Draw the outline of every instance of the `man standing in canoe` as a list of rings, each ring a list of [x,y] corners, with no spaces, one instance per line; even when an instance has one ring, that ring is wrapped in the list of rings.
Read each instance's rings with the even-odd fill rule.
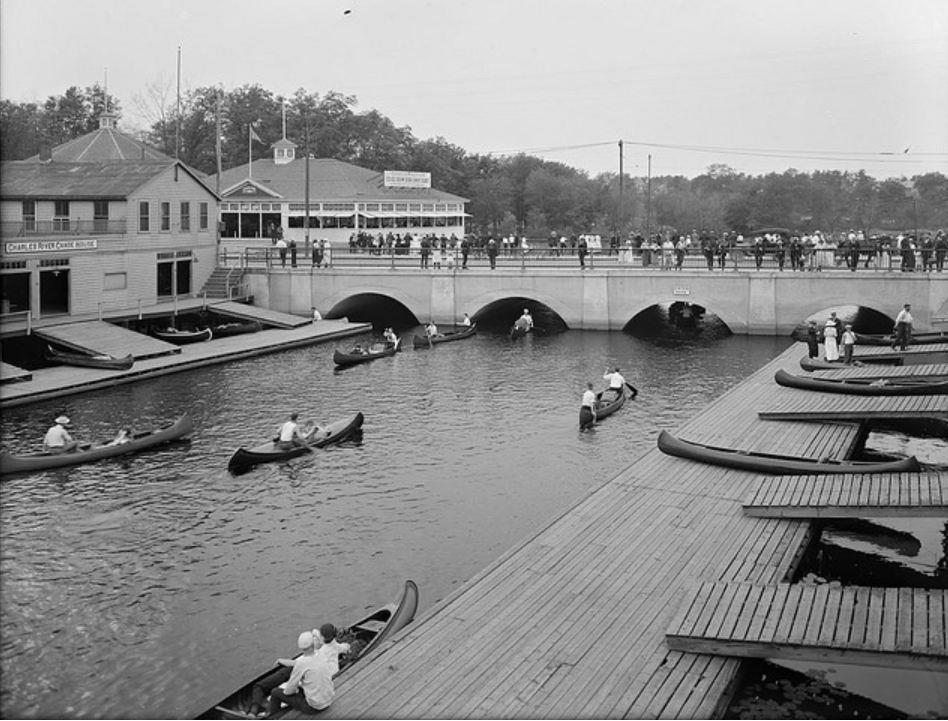
[[[895,350],[898,344],[902,351],[906,350],[907,345],[911,343],[913,320],[911,313],[911,305],[906,303],[900,311],[895,320],[894,333],[894,341],[891,348]]]
[[[587,388],[583,393],[579,418],[580,430],[585,430],[592,427],[596,420],[596,414],[595,410],[596,402],[596,396],[593,390],[593,382],[587,382]]]
[[[66,415],[61,415],[55,419],[53,426],[48,429],[43,442],[44,451],[51,454],[58,454],[72,452],[76,450],[78,444],[71,436],[68,432],[65,427],[70,424],[70,420]]]
[[[607,370],[602,379],[610,381],[609,390],[614,392],[613,398],[618,398],[624,391],[624,387],[628,387],[632,395],[630,396],[634,399],[638,392],[636,388],[627,382],[620,372],[620,367],[614,367],[613,371]]]
[[[290,419],[281,426],[279,437],[276,445],[282,450],[289,450],[295,447],[306,445],[302,437],[297,421],[298,417],[298,413],[294,412],[290,414]]]

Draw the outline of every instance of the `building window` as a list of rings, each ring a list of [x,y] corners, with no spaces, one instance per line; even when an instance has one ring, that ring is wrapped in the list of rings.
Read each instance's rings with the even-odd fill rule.
[[[190,204],[187,200],[180,203],[180,227],[182,231],[190,231]]]
[[[55,200],[54,205],[53,231],[68,231],[70,223],[69,220],[69,200]]]
[[[127,288],[127,274],[123,272],[116,273],[104,273],[103,290],[122,290]]]
[[[36,227],[36,206],[35,201],[29,200],[22,201],[22,215],[24,227],[24,231],[35,231]]]
[[[171,217],[170,202],[164,201],[160,203],[160,231],[170,231]]]
[[[109,208],[109,201],[93,201],[93,227],[95,232],[105,232],[108,230]]]
[[[150,228],[150,204],[146,201],[141,201],[139,204],[139,232],[148,232]]]
[[[200,218],[199,222],[199,226],[201,230],[208,230],[208,202],[201,202],[199,205],[199,214]]]

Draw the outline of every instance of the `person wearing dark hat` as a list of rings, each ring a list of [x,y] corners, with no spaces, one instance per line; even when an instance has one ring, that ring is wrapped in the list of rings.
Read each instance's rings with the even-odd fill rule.
[[[61,415],[55,419],[53,426],[48,429],[43,442],[43,451],[52,454],[58,454],[76,451],[78,444],[71,436],[64,426],[70,425],[70,420],[66,415]]]

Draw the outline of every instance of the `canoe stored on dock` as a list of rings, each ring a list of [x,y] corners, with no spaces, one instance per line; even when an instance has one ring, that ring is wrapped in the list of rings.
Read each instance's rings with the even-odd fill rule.
[[[184,414],[171,424],[153,431],[132,434],[130,441],[120,444],[105,444],[79,449],[73,452],[52,454],[42,453],[20,456],[0,452],[0,475],[35,471],[80,464],[106,458],[134,453],[182,438],[193,431],[193,424],[188,415]]]
[[[208,341],[212,339],[213,335],[211,328],[205,328],[200,330],[187,331],[172,329],[155,329],[151,332],[155,337],[177,345]]]
[[[776,475],[796,474],[849,473],[888,473],[920,470],[920,466],[915,456],[891,461],[857,461],[811,458],[770,454],[759,452],[711,446],[684,440],[662,430],[658,438],[658,448],[667,454],[709,464]]]
[[[44,355],[47,360],[66,365],[114,370],[126,370],[132,367],[135,357],[131,354],[119,358],[106,354],[99,354],[93,355],[89,354],[59,351],[48,345]]]
[[[320,429],[316,428],[303,438],[310,446],[299,445],[288,449],[280,448],[276,439],[249,449],[242,447],[235,452],[228,463],[228,469],[236,474],[246,471],[259,464],[275,461],[286,460],[308,453],[313,448],[320,448],[347,440],[355,435],[363,426],[364,416],[358,411],[354,416],[336,421]]]
[[[870,396],[944,395],[948,394],[948,376],[932,377],[906,376],[883,377],[871,379],[867,378],[846,379],[842,378],[826,378],[819,376],[796,376],[780,368],[775,374],[774,379],[780,386],[833,393]]]
[[[338,629],[337,641],[350,644],[350,652],[339,656],[339,669],[334,678],[375,649],[386,639],[413,621],[417,608],[419,595],[417,585],[408,579],[404,585],[402,596],[398,602],[385,605],[366,617],[345,628]],[[274,673],[281,672],[289,679],[291,667],[276,666],[261,674],[221,701],[197,716],[198,719],[250,718],[249,713],[252,701],[252,687]]]

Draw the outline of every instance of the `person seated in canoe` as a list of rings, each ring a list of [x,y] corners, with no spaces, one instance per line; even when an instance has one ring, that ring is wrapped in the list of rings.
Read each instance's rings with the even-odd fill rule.
[[[57,454],[73,452],[77,449],[78,443],[74,440],[66,429],[71,421],[67,416],[61,415],[56,418],[53,425],[48,429],[43,442],[43,448],[44,452],[52,454]]]
[[[122,445],[128,443],[133,440],[131,428],[126,427],[121,429],[120,430],[114,439],[105,445],[111,446]]]
[[[279,438],[276,443],[279,449],[284,450],[289,450],[296,447],[306,445],[305,439],[302,436],[298,422],[298,413],[292,412],[288,421],[281,426],[280,431]]]
[[[325,437],[330,434],[326,428],[317,422],[311,421],[307,421],[304,425],[301,431],[301,436],[306,440],[311,442]]]
[[[349,350],[350,354],[361,355],[366,355],[368,352],[362,345],[357,343]]]
[[[317,713],[329,707],[334,697],[333,676],[339,671],[339,655],[350,652],[351,644],[336,642],[337,630],[333,624],[325,623],[317,629],[302,632],[298,638],[298,647],[302,653],[295,658],[277,658],[278,669],[254,684],[252,688],[252,700],[248,715],[265,718],[276,714],[284,703],[297,710],[307,714]],[[265,705],[267,710],[261,712]]]
[[[468,314],[464,312],[464,316],[461,322],[461,325],[466,326],[471,326],[472,322]]]
[[[383,333],[383,336],[388,344],[394,344],[397,342],[398,338],[391,327],[386,327]]]
[[[439,336],[438,328],[434,322],[430,321],[426,324],[425,329],[426,337],[431,338]]]

